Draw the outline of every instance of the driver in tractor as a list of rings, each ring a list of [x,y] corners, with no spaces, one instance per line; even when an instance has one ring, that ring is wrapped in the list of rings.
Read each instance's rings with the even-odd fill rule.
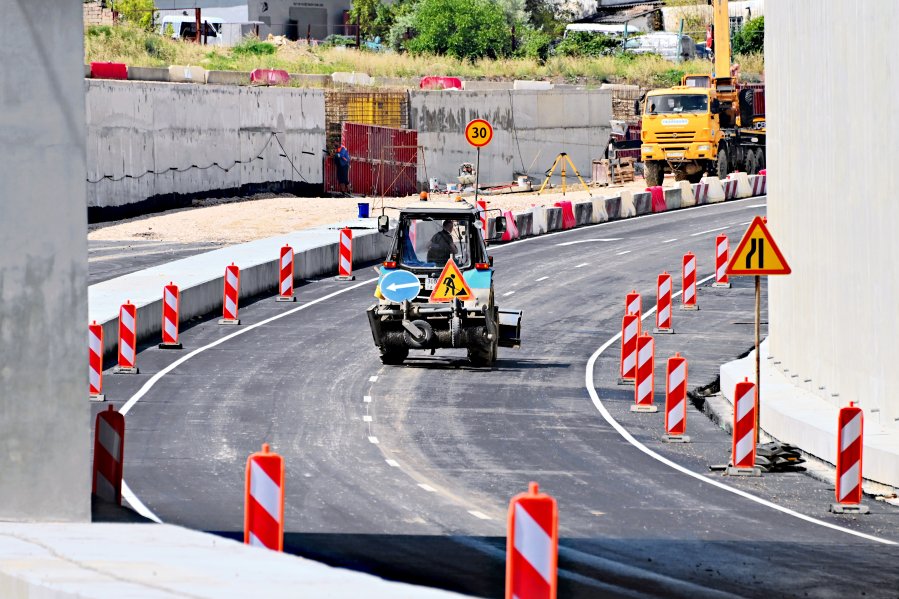
[[[443,220],[442,229],[435,234],[431,239],[428,249],[427,260],[438,265],[442,265],[447,263],[451,256],[458,254],[458,250],[452,239],[453,220]]]

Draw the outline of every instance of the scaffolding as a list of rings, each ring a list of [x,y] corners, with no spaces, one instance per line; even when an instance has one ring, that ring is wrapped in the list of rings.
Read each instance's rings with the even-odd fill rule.
[[[325,90],[325,122],[328,148],[332,148],[340,143],[343,122],[375,125],[404,129],[409,129],[409,105],[408,94],[404,91],[373,90],[359,91],[355,90]]]

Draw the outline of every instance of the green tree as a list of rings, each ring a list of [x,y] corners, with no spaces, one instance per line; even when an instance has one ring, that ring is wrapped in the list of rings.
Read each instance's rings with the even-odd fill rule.
[[[120,18],[126,21],[148,30],[152,28],[153,18],[154,0],[117,0],[110,3],[112,9],[118,12]]]
[[[764,17],[760,16],[749,20],[739,31],[735,33],[733,43],[733,50],[735,54],[741,54],[764,53]]]
[[[406,47],[412,52],[450,55],[461,59],[496,58],[509,55],[511,47],[511,29],[502,7],[489,0],[421,0],[415,5],[413,23],[416,36],[407,42]]]

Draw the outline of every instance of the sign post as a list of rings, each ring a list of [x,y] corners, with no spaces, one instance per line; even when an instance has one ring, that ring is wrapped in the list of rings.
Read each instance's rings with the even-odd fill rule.
[[[480,169],[479,165],[480,157],[480,149],[491,142],[493,135],[493,129],[491,124],[485,120],[481,119],[476,119],[469,122],[466,127],[465,131],[466,141],[477,149],[477,153],[475,174],[476,178],[475,185],[475,206],[477,201],[479,186],[479,181]]]
[[[730,276],[755,276],[755,334],[756,416],[755,443],[759,442],[761,393],[760,374],[760,351],[761,275],[787,275],[791,273],[791,269],[767,228],[765,219],[757,215],[743,236],[726,269],[726,274]]]

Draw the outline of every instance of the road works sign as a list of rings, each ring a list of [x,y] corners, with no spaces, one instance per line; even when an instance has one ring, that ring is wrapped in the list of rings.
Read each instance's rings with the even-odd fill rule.
[[[752,222],[741,240],[726,269],[727,274],[733,276],[785,275],[791,273],[791,269],[767,228],[762,217],[756,217]]]
[[[468,123],[465,130],[466,140],[473,146],[479,148],[487,145],[492,140],[493,134],[493,129],[489,122],[482,119],[475,119]]]
[[[473,295],[471,290],[453,259],[449,259],[438,279],[430,298],[430,302],[448,302],[454,299],[465,300],[473,299]]]
[[[380,290],[383,296],[390,301],[400,303],[406,300],[412,300],[417,296],[420,290],[421,286],[419,279],[415,275],[408,271],[402,270],[396,270],[384,274],[380,283]]]

